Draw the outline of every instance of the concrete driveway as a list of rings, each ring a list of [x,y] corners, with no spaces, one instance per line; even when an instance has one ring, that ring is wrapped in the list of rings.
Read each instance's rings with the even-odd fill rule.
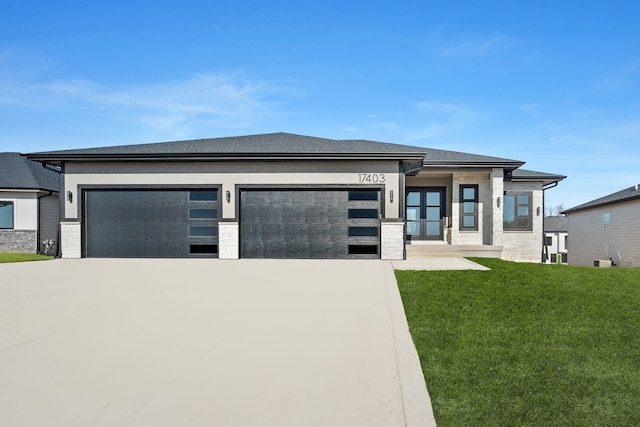
[[[385,261],[221,260],[82,259],[0,265],[0,425],[13,426],[335,426],[426,426],[435,424],[416,352],[409,334],[391,264]]]

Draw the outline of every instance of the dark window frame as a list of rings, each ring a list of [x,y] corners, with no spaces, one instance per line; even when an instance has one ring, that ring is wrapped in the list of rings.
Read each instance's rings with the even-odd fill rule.
[[[533,192],[529,191],[527,192],[511,192],[503,196],[503,231],[533,231]],[[513,225],[507,225],[507,224],[504,218],[507,210],[508,203],[506,198],[513,198],[513,221]],[[522,208],[527,207],[528,215],[518,215],[518,207]],[[518,219],[523,219],[527,218],[527,226],[518,226]],[[527,196],[528,203],[519,203],[519,196]]]
[[[553,236],[545,236],[545,245],[548,246],[553,246]]]
[[[478,184],[461,184],[459,188],[460,193],[459,202],[459,227],[460,231],[477,231],[479,226],[478,221],[478,214],[479,188]],[[465,213],[464,211],[465,203],[473,203],[473,213]],[[464,220],[469,217],[473,218],[474,225],[472,227],[464,225]],[[466,189],[472,189],[474,192],[474,198],[467,198],[464,193]]]
[[[0,201],[0,207],[6,208],[10,206],[9,210],[10,210],[11,214],[10,218],[11,222],[10,227],[6,227],[1,224],[0,225],[0,229],[9,230],[15,229],[15,205],[13,201]]]

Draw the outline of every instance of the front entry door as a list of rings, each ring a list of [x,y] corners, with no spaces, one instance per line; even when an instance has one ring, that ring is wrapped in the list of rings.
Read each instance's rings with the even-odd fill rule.
[[[445,215],[445,188],[441,187],[428,187],[426,188],[408,188],[406,196],[406,214],[407,240],[443,240],[443,219]]]

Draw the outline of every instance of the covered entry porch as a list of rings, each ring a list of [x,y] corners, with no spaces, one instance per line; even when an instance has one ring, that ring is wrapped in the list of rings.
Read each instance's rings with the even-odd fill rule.
[[[415,175],[406,177],[404,194],[405,198],[404,215],[406,225],[405,234],[405,250],[407,259],[419,257],[462,257],[466,256],[501,257],[502,253],[501,239],[503,230],[502,225],[502,212],[500,201],[504,191],[503,182],[504,177],[502,168],[484,168],[457,170],[437,170],[424,168]]]

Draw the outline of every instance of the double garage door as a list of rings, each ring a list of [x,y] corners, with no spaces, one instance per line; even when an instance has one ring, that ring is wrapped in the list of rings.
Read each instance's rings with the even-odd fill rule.
[[[340,189],[314,190],[252,189],[240,191],[239,217],[240,225],[240,257],[245,258],[380,258],[380,191],[376,189]],[[219,191],[215,189],[188,189],[184,190],[89,190],[84,193],[85,224],[84,245],[86,257],[216,257],[218,253],[218,222],[220,215]]]

